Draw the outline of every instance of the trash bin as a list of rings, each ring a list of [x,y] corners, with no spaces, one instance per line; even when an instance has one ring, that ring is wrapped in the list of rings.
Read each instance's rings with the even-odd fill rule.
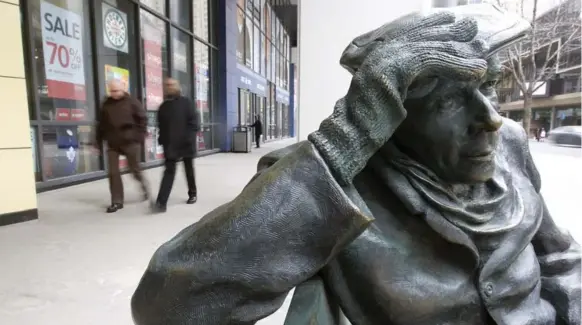
[[[247,153],[251,152],[252,144],[252,137],[251,128],[246,126],[238,126],[233,129],[233,152],[238,152]]]

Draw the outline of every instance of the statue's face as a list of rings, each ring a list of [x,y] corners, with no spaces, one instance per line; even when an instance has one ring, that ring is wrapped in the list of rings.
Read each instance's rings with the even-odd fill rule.
[[[407,100],[404,104],[408,112],[408,116],[396,132],[394,139],[402,150],[429,168],[445,181],[452,183],[472,183],[483,182],[491,178],[495,167],[494,160],[498,139],[498,130],[501,126],[503,120],[498,114],[498,99],[494,87],[500,77],[501,66],[497,58],[488,60],[488,73],[482,80],[470,83],[447,79],[440,79],[431,93],[423,98]]]

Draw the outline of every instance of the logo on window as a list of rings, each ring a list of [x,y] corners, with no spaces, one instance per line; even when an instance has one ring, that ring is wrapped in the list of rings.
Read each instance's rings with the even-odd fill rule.
[[[109,9],[106,13],[104,19],[104,29],[105,35],[110,44],[117,48],[123,48],[127,41],[127,26],[124,17],[121,16],[118,11],[113,9]]]

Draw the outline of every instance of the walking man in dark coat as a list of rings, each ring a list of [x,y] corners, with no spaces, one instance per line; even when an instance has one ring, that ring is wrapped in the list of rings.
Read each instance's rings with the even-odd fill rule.
[[[111,197],[111,204],[107,209],[107,213],[112,213],[123,208],[124,200],[124,190],[120,172],[119,161],[120,154],[126,156],[128,167],[135,179],[140,182],[144,200],[149,199],[149,188],[146,180],[141,172],[139,164],[141,153],[141,145],[145,138],[147,130],[147,118],[140,102],[128,94],[125,89],[125,84],[119,80],[113,80],[108,83],[109,96],[102,105],[96,131],[96,146],[99,151],[102,141],[107,141],[107,147],[108,174]]]
[[[255,122],[249,127],[253,127],[255,130],[255,139],[256,147],[259,148],[260,148],[260,139],[263,131],[262,128],[262,123],[260,120],[260,116],[258,115],[257,114]]]
[[[188,188],[188,197],[187,204],[194,204],[197,200],[197,192],[193,162],[196,152],[196,135],[199,130],[199,119],[192,102],[187,98],[181,95],[181,90],[180,85],[177,80],[169,78],[165,80],[165,100],[160,107],[158,111],[159,144],[163,146],[165,158],[165,169],[158,195],[154,208],[154,212],[166,212],[167,202],[172,189],[176,171],[176,164],[179,159],[182,159],[187,180]]]

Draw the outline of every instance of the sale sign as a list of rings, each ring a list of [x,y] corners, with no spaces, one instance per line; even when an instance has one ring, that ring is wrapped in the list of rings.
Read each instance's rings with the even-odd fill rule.
[[[162,47],[163,36],[161,31],[144,21],[142,32],[143,36],[145,67],[145,80],[146,106],[149,111],[158,109],[163,100],[163,84]]]
[[[43,51],[48,97],[75,100],[86,100],[85,77],[85,73],[83,63],[83,42],[82,38],[83,32],[83,24],[81,16],[73,12],[61,8],[45,1],[41,1],[41,6]]]

